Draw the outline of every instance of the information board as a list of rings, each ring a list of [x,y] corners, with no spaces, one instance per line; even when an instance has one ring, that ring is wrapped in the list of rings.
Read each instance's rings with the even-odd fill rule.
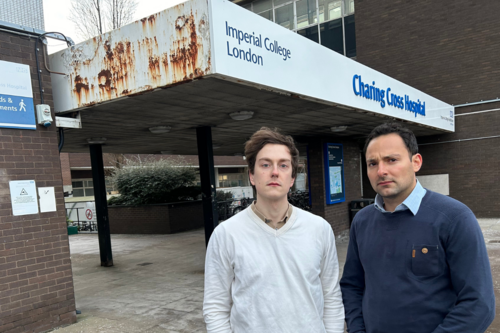
[[[326,204],[333,204],[345,201],[344,166],[343,159],[343,148],[341,144],[336,144],[328,143],[324,145],[325,177]]]
[[[36,185],[34,180],[23,180],[19,181],[10,181],[9,184],[11,198],[12,210],[14,216],[37,214],[38,212],[38,206],[36,189]]]
[[[36,130],[36,122],[33,101],[33,95],[31,81],[30,67],[27,65],[3,61],[0,61],[0,127],[6,128],[27,129]]]

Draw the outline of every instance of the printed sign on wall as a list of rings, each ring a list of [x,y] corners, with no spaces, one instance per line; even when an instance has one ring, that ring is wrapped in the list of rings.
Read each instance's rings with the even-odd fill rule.
[[[30,67],[27,65],[3,61],[0,61],[0,127],[6,128],[27,129],[36,130],[36,122],[33,101],[33,96],[31,82]]]
[[[35,214],[39,213],[37,198],[36,185],[34,180],[23,180],[19,181],[10,181],[9,184],[13,214],[15,216]]]

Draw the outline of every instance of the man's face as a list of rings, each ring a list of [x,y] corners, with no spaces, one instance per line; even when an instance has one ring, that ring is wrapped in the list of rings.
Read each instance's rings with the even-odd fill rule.
[[[399,204],[405,200],[412,191],[416,183],[415,173],[421,168],[422,162],[422,158],[420,154],[416,154],[409,158],[409,152],[402,138],[396,133],[389,134],[380,136],[370,141],[366,151],[367,169],[368,177],[374,190],[386,200],[390,200]]]
[[[288,192],[294,181],[292,177],[292,170],[291,155],[287,146],[276,144],[267,144],[261,149],[257,155],[254,170],[254,174],[249,173],[251,183],[255,186],[257,194],[257,200],[270,201],[279,201],[285,199]]]

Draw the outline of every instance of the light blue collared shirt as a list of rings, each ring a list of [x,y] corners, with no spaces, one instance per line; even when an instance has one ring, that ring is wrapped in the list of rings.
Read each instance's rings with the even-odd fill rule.
[[[416,186],[408,197],[399,205],[398,205],[394,211],[395,212],[401,211],[409,209],[413,215],[416,215],[419,209],[422,200],[426,193],[426,189],[422,187],[418,180],[417,181]],[[392,213],[385,210],[384,205],[383,198],[377,194],[375,198],[374,206],[378,210],[383,213]]]

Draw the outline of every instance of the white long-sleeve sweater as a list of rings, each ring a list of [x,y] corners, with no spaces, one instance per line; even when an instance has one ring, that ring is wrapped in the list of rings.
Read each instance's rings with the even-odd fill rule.
[[[342,333],[344,328],[344,310],[339,283],[339,268],[334,236],[331,227],[324,219],[294,207],[291,217],[282,228],[276,230],[267,225],[249,208],[234,216],[217,227],[211,237],[207,251],[205,269],[205,289],[203,311],[208,333]]]

